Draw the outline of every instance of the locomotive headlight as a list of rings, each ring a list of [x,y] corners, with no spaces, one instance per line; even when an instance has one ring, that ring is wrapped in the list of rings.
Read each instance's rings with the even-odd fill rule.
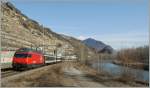
[[[36,61],[33,61],[33,63],[36,63]]]

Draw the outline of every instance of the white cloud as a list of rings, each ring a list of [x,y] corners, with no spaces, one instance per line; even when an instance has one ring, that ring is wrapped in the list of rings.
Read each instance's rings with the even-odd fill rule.
[[[80,37],[76,37],[81,40],[84,40],[89,37],[82,36],[78,36]]]
[[[97,39],[95,35],[91,36],[87,36],[79,35],[81,36],[75,37],[81,40],[86,40],[84,39],[90,38]]]

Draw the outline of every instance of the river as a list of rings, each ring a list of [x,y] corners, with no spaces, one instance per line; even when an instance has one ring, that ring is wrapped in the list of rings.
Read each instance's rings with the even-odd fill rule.
[[[144,81],[148,81],[149,83],[149,71],[144,70],[140,69],[136,69],[124,67],[119,65],[114,64],[110,62],[104,62],[100,63],[96,63],[92,64],[92,67],[96,69],[100,70],[104,72],[106,72],[114,76],[120,76],[124,73],[125,73],[126,70],[130,75],[130,76],[135,77],[136,80]]]

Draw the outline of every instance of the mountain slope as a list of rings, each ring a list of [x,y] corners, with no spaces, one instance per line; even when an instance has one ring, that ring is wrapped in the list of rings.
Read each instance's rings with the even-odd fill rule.
[[[89,38],[82,41],[82,43],[83,43],[89,47],[95,49],[97,52],[102,53],[112,53],[113,52],[113,48],[111,46],[107,45],[100,41],[94,40],[96,39]]]
[[[1,18],[2,23],[1,36],[1,50],[3,51],[16,50],[19,48],[25,47],[27,48],[36,47],[41,48],[46,52],[50,54],[55,52],[53,51],[57,49],[57,51],[63,53],[64,55],[68,54],[70,55],[77,54],[80,59],[81,54],[82,53],[78,51],[80,50],[82,46],[88,49],[87,51],[83,51],[86,53],[93,52],[86,46],[76,39],[72,37],[68,38],[66,38],[59,34],[52,31],[52,29],[44,27],[34,20],[31,19],[25,15],[13,5],[9,2],[4,2],[1,7],[3,15],[2,20]],[[57,45],[62,45],[58,47]],[[48,46],[50,47],[47,47]]]

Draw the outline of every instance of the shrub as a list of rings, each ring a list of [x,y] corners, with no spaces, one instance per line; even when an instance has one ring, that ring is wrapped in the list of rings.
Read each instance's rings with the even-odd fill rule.
[[[123,49],[117,52],[117,56],[116,57],[117,59],[122,61],[123,62],[137,62],[148,63],[149,61],[149,46],[145,46],[143,47],[133,48]]]

